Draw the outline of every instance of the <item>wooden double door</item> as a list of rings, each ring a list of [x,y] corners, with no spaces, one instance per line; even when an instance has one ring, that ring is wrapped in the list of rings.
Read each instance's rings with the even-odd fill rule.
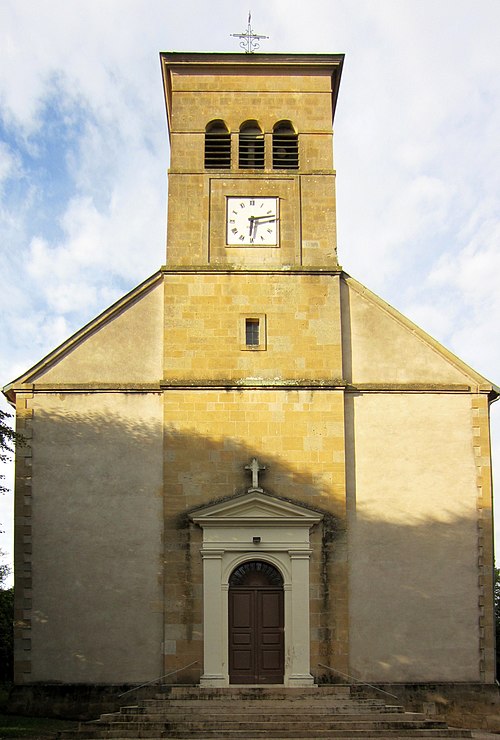
[[[284,619],[283,586],[281,575],[273,566],[262,561],[251,561],[242,565],[232,574],[229,586],[229,675],[231,684],[282,684],[284,676]]]

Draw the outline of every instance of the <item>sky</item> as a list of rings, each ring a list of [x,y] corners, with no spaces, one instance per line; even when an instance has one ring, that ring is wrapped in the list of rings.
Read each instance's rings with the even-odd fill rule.
[[[231,34],[245,30],[250,9],[254,31],[270,37],[261,43],[261,52],[346,53],[335,123],[335,162],[337,173],[339,259],[345,270],[397,308],[490,380],[500,384],[500,43],[500,3],[496,0],[311,0],[293,3],[280,0],[0,0],[0,355],[0,387],[14,379],[97,314],[165,263],[168,140],[159,59],[159,51],[241,51]],[[0,497],[1,547],[9,557],[12,550],[12,495]],[[493,461],[500,482],[500,402],[492,407]]]

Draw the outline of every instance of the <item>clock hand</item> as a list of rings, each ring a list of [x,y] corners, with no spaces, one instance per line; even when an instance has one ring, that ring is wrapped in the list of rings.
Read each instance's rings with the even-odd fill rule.
[[[255,218],[254,216],[250,216],[248,220],[249,220],[249,236],[252,237],[252,233],[254,229],[255,225]]]

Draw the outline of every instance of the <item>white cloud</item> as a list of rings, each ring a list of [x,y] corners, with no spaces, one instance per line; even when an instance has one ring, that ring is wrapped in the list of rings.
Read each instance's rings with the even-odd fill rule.
[[[448,251],[440,256],[429,276],[429,283],[458,290],[464,300],[482,310],[500,304],[500,294],[498,290],[498,271],[500,267],[500,204],[495,215],[489,208],[479,208],[472,211],[469,216],[469,222],[463,227],[462,236],[468,236],[466,243]]]
[[[19,157],[16,154],[5,142],[0,141],[0,190],[5,186],[8,180],[19,177],[21,169]]]

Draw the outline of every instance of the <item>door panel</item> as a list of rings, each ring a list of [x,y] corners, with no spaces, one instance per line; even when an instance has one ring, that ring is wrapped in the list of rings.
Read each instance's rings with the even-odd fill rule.
[[[263,645],[275,645],[280,643],[280,635],[275,633],[271,634],[271,633],[267,634],[263,634],[262,637],[262,641],[261,641]]]
[[[282,592],[259,591],[261,601],[260,604],[260,616],[261,624],[263,629],[279,628],[281,626],[280,613],[280,598]]]
[[[251,625],[251,610],[252,592],[248,591],[244,591],[242,590],[234,591],[233,606],[233,625],[235,628],[248,629]]]
[[[275,674],[280,672],[281,662],[281,654],[279,650],[273,649],[275,650],[268,650],[262,651],[262,665],[261,667],[263,672]]]
[[[251,641],[251,635],[247,634],[244,634],[240,632],[235,632],[233,636],[233,643],[236,645],[250,645]]]
[[[255,628],[253,616],[254,610],[254,594],[252,590],[237,589],[229,591],[229,638],[230,672],[237,676],[237,683],[253,683],[255,679],[255,660],[254,656],[255,650]]]

